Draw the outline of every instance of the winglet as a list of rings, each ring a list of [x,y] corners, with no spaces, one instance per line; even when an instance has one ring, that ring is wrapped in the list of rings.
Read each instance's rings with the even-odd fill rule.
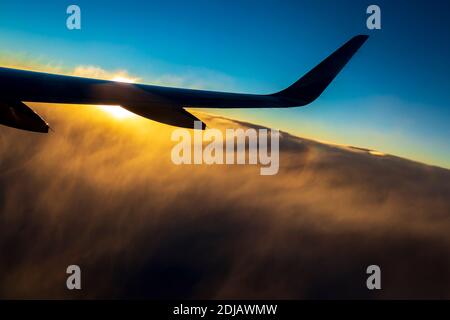
[[[327,87],[352,57],[365,42],[369,36],[367,35],[358,35],[351,39],[296,82],[289,87],[272,95],[281,98],[286,99],[298,106],[305,105],[310,103],[320,96]]]

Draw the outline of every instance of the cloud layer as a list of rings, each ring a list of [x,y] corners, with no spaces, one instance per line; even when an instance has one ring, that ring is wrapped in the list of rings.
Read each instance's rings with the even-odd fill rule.
[[[0,127],[0,298],[369,298],[450,298],[450,171],[413,162],[392,156],[374,155],[363,149],[330,146],[284,134],[280,142],[280,173],[274,176],[260,176],[258,166],[174,166],[170,158],[172,128],[138,117],[116,120],[98,109],[78,106],[31,105],[49,121],[55,131],[48,135],[38,135]],[[65,289],[66,266],[77,263],[82,269],[82,292],[72,292]],[[373,292],[366,289],[366,266],[378,264],[382,271],[382,291]],[[252,125],[198,113],[211,128],[248,127]]]

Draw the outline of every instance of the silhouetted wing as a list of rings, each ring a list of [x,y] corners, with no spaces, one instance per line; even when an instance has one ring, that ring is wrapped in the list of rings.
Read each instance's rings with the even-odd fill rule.
[[[185,110],[186,107],[205,108],[280,108],[302,106],[312,102],[322,93],[361,46],[367,40],[368,36],[360,35],[351,39],[303,77],[285,90],[268,95],[232,93],[165,87],[149,85],[124,83],[102,80],[59,75],[12,69],[0,68],[0,109],[0,123],[17,128],[41,132],[45,132],[46,123],[29,108],[21,103],[22,101],[35,102],[85,104],[114,105],[119,105],[137,114],[153,120],[176,126],[193,128],[196,118]]]

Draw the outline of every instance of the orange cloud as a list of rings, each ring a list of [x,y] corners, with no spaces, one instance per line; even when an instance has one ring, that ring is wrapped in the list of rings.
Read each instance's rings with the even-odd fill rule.
[[[55,131],[47,135],[32,134],[0,126],[0,174],[0,298],[165,298],[449,298],[449,253],[450,171],[412,162],[392,156],[377,157],[363,151],[357,152],[284,134],[280,141],[280,173],[274,176],[260,176],[258,166],[191,165],[175,167],[170,160],[172,127],[138,117],[115,121],[103,116],[100,110],[78,106],[63,106],[32,104],[34,108],[51,122]],[[83,271],[84,290],[80,293],[64,290],[65,268],[70,264],[79,264]],[[382,291],[375,294],[365,289],[365,266],[378,263],[384,273]],[[198,113],[210,126],[221,129],[229,127],[248,127],[253,125]]]

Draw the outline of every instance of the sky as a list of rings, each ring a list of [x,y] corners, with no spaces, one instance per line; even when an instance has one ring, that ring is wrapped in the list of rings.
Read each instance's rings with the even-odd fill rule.
[[[2,0],[0,4],[0,65],[37,67],[57,72],[83,68],[103,73],[121,72],[142,82],[225,91],[268,93],[278,91],[290,85],[355,34],[370,34],[370,39],[318,100],[305,108],[257,110],[209,110],[214,113],[279,129],[304,137],[340,144],[369,148],[450,169],[449,127],[450,65],[447,60],[450,54],[448,13],[450,9],[450,2],[445,0],[423,1],[273,1],[75,1],[18,1]],[[69,31],[66,27],[66,9],[71,3],[81,7],[82,29]],[[382,29],[371,31],[366,28],[366,9],[372,3],[381,7]]]

